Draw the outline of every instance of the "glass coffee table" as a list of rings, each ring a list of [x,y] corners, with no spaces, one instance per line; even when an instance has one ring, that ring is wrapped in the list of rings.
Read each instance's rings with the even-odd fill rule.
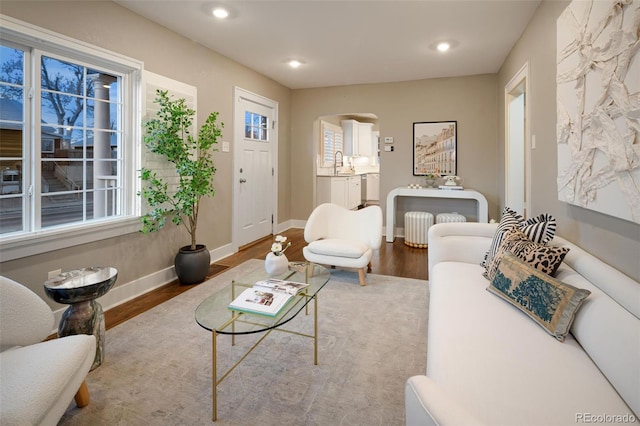
[[[263,266],[232,282],[222,289],[204,299],[196,309],[195,314],[196,322],[202,327],[212,332],[212,383],[213,421],[217,421],[217,386],[273,331],[286,332],[313,339],[314,343],[314,365],[318,364],[318,293],[330,279],[330,272],[325,268],[316,264],[305,262],[291,262],[288,271],[281,275],[270,277],[265,271]],[[257,314],[236,311],[228,309],[228,305],[245,289],[253,286],[256,282],[269,278],[276,278],[284,280],[309,284],[302,292],[295,296],[277,316],[273,317]],[[216,343],[218,335],[231,335],[231,344],[235,346],[235,336],[252,334],[261,333],[260,337],[238,361],[218,378],[217,365],[217,352]],[[283,326],[295,318],[304,310],[305,315],[309,315],[309,305],[313,299],[313,334],[306,334],[287,329]]]

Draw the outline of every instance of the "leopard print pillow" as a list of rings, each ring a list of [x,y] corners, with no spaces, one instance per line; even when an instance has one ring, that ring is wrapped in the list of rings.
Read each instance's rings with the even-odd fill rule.
[[[549,246],[534,242],[529,239],[526,234],[517,228],[513,228],[506,233],[501,244],[493,257],[489,263],[483,276],[491,281],[493,280],[501,260],[506,253],[510,253],[536,269],[548,275],[553,276],[557,270],[570,248],[563,247]]]

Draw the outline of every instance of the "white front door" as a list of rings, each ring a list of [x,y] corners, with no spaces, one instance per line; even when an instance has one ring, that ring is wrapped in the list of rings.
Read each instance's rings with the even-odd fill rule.
[[[273,233],[273,224],[276,220],[277,192],[276,166],[277,150],[277,102],[270,100],[236,87],[235,92],[234,136],[234,234],[233,239],[234,245],[238,247],[262,238]]]

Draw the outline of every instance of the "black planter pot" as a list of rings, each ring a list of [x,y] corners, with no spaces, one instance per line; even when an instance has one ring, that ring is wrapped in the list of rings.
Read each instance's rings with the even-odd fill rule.
[[[175,267],[176,273],[181,284],[195,284],[204,281],[208,272],[210,263],[210,254],[206,246],[202,244],[197,244],[195,250],[191,250],[191,245],[181,247],[175,258]]]

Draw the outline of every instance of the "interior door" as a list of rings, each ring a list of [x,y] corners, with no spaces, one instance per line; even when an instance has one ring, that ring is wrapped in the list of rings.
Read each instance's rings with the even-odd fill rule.
[[[234,121],[235,147],[234,166],[234,245],[241,246],[272,234],[275,217],[276,194],[274,157],[277,152],[277,132],[276,127],[277,103],[237,88]]]

